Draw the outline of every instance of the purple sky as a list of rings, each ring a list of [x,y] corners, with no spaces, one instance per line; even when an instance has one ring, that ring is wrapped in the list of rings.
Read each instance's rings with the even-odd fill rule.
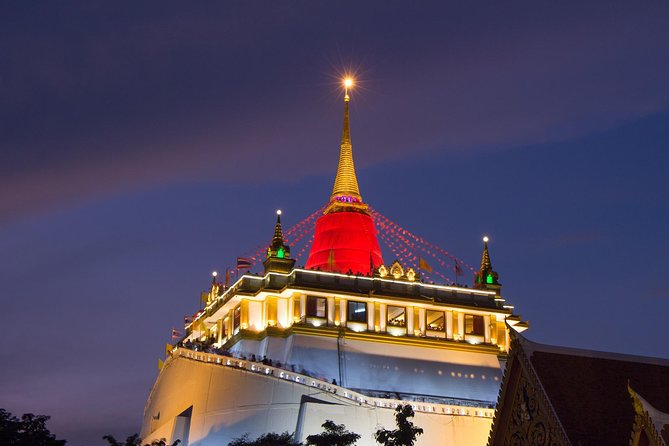
[[[49,426],[72,445],[99,445],[103,434],[124,436],[139,430],[142,410],[171,328],[197,309],[199,291],[208,285],[210,270],[222,269],[272,235],[274,210],[282,207],[287,227],[302,219],[327,201],[336,167],[342,108],[338,74],[352,67],[360,81],[352,101],[352,137],[362,195],[379,212],[474,265],[479,261],[481,235],[490,234],[492,262],[504,285],[503,292],[532,327],[527,336],[540,342],[667,357],[666,330],[669,208],[667,202],[669,163],[669,3],[665,2],[389,2],[197,3],[88,1],[77,3],[17,3],[0,5],[0,320],[6,335],[0,346],[0,406],[18,414],[29,411],[53,416]]]

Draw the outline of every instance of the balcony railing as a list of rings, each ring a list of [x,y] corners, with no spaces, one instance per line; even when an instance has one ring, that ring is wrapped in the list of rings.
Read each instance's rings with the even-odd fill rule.
[[[181,347],[177,347],[172,352],[168,361],[181,357],[205,363],[228,367],[277,379],[320,390],[360,405],[393,409],[401,405],[411,405],[415,412],[421,412],[447,415],[476,417],[483,418],[492,418],[494,414],[494,408],[480,408],[480,404],[472,405],[463,405],[430,403],[407,400],[373,397],[339,386],[317,378],[252,361],[191,350]]]

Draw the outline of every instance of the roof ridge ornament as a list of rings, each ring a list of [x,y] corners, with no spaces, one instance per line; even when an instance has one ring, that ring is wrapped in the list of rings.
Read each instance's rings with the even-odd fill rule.
[[[410,266],[407,270],[398,260],[394,260],[389,268],[382,264],[373,272],[374,277],[386,278],[388,279],[392,278],[396,280],[406,280],[410,282],[416,281],[419,277],[415,270]]]

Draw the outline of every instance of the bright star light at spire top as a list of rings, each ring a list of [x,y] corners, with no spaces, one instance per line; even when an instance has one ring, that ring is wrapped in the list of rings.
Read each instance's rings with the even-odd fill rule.
[[[349,89],[353,86],[353,80],[351,77],[347,77],[345,78],[344,78],[343,82],[345,90],[345,97],[348,98],[348,93]]]

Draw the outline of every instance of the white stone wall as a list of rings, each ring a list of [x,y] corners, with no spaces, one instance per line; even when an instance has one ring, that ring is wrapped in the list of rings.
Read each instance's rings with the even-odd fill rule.
[[[358,445],[375,445],[371,435],[377,427],[394,428],[394,411],[390,408],[382,408],[356,404],[340,395],[273,377],[215,364],[210,364],[178,357],[167,362],[156,382],[145,407],[142,435],[145,441],[162,438],[173,442],[176,417],[192,406],[192,413],[188,444],[202,446],[226,446],[232,439],[249,432],[252,438],[266,432],[298,431],[302,440],[309,434],[321,432],[320,426],[326,419],[345,424],[349,430],[359,433],[362,437]],[[488,417],[438,414],[417,412],[414,422],[425,430],[425,435],[420,437],[417,446],[451,445],[485,445],[492,419]],[[310,397],[329,404],[311,402],[301,403],[303,397]],[[300,406],[304,409],[300,418]]]

